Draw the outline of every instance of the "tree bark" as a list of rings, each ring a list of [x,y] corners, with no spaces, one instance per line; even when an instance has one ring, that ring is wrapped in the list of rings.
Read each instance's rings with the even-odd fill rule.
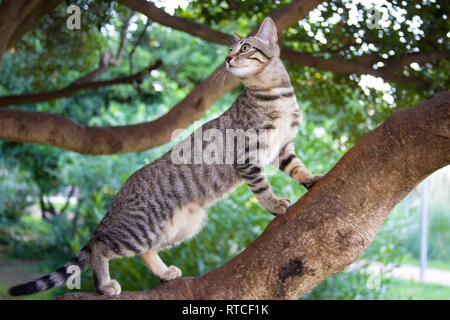
[[[62,0],[36,0],[32,1],[24,0],[3,0],[0,6],[0,68],[4,51],[12,46],[21,38],[24,33],[26,33],[39,18],[51,12]]]
[[[120,296],[109,297],[91,293],[69,293],[58,298],[63,300],[82,299],[298,299],[328,277],[341,271],[360,257],[372,242],[386,217],[398,202],[403,198],[421,181],[431,173],[450,163],[450,90],[418,106],[395,111],[388,120],[356,144],[316,186],[292,206],[285,215],[275,218],[261,235],[245,250],[223,266],[204,275],[194,278],[181,278],[161,285],[152,290],[136,292],[123,292]]]

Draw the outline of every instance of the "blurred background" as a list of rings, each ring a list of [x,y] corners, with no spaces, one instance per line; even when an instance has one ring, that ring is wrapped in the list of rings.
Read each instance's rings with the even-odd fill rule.
[[[9,287],[54,270],[73,257],[86,242],[106,211],[114,195],[133,172],[165,153],[172,147],[171,143],[142,152],[105,156],[84,155],[44,145],[0,141],[0,299],[10,299],[7,293]],[[301,299],[450,299],[450,166],[430,175],[424,188],[420,184],[390,214],[372,245],[361,259],[341,273],[329,278]],[[106,72],[100,79],[110,79],[130,73],[132,59],[133,70],[140,70],[153,61],[162,60],[163,64],[140,83],[105,87],[83,91],[73,97],[24,105],[23,109],[65,114],[82,124],[93,126],[116,126],[150,121],[163,115],[224,61],[228,48],[147,20],[143,14],[134,14],[130,20],[124,52],[120,64]],[[429,84],[425,88],[389,81],[370,75],[345,74],[286,63],[305,119],[295,141],[297,153],[313,173],[327,173],[353,144],[379,125],[396,109],[415,105],[430,98],[448,87],[448,60],[442,59],[428,63],[412,63],[403,69],[404,74],[420,77]],[[44,17],[3,56],[0,83],[0,95],[7,95],[56,89],[63,87],[96,67],[103,51],[119,47],[122,20],[131,14],[129,9],[112,1],[66,1]],[[439,1],[386,1],[383,29],[373,30],[364,25],[366,10],[373,2],[327,1],[311,12],[309,16],[283,33],[282,41],[297,50],[326,57],[330,52],[343,58],[353,58],[373,52],[388,55],[433,49],[448,49],[448,18]],[[264,210],[244,184],[218,204],[208,209],[209,219],[204,229],[193,239],[161,254],[165,263],[178,265],[186,276],[198,276],[220,266],[240,252],[261,233],[273,217]],[[157,6],[169,13],[197,21],[227,33],[247,34],[264,16],[289,1],[156,1]],[[123,290],[142,290],[151,288],[159,283],[138,258],[111,261],[111,275],[121,283]],[[304,194],[304,189],[281,172],[270,176],[271,185],[278,196],[296,200]],[[207,111],[200,121],[192,125],[189,130],[224,112],[243,89],[242,85],[225,95]],[[83,10],[80,31],[68,30],[65,26],[67,5],[77,3]],[[68,291],[63,287],[23,299],[50,299]],[[427,242],[426,268],[422,277],[420,270],[421,235]],[[82,291],[94,291],[91,270],[82,276]],[[428,218],[426,224],[420,222],[423,214]]]

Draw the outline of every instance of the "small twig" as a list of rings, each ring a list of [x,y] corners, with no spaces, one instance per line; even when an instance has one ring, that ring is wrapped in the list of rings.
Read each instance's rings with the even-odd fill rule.
[[[110,63],[115,66],[117,66],[120,62],[121,56],[123,52],[124,47],[126,38],[126,33],[128,29],[130,20],[134,16],[135,12],[133,10],[131,13],[123,22],[120,33],[120,42],[118,50],[116,54],[116,59],[111,61]]]
[[[120,33],[120,42],[115,59],[112,52],[107,52],[103,53],[100,59],[99,66],[98,68],[90,72],[71,83],[70,86],[73,86],[91,82],[107,71],[111,65],[118,66],[120,62],[124,47],[126,38],[126,32],[129,26],[129,22],[134,14],[134,10],[123,22]]]
[[[133,71],[133,61],[132,57],[138,45],[139,45],[143,38],[146,33],[148,27],[150,23],[150,19],[147,19],[147,21],[143,29],[139,35],[137,40],[134,45],[129,54],[129,71],[131,75]]]
[[[63,207],[60,211],[59,213],[60,215],[63,214],[70,204],[70,200],[72,197],[74,193],[75,188],[72,186],[70,186],[70,191],[66,199],[65,203]]]

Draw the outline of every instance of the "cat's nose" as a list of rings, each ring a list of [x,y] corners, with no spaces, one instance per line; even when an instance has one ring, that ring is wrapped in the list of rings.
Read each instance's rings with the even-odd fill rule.
[[[228,55],[226,58],[226,60],[228,63],[232,60],[232,56]]]

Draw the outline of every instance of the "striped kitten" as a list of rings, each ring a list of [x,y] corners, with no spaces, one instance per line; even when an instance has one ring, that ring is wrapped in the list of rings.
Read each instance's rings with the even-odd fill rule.
[[[175,266],[166,266],[158,255],[158,251],[172,247],[193,236],[201,229],[206,219],[205,207],[214,203],[237,187],[242,181],[246,183],[262,206],[275,215],[283,215],[290,204],[290,200],[275,197],[263,171],[264,166],[276,163],[278,167],[308,189],[320,179],[322,175],[312,175],[295,155],[293,142],[301,120],[301,115],[288,74],[280,60],[276,26],[270,18],[266,18],[256,35],[241,39],[237,35],[226,59],[226,67],[229,72],[241,79],[247,88],[227,111],[219,117],[207,123],[179,145],[183,146],[195,141],[196,134],[200,131],[222,133],[222,139],[215,138],[216,148],[212,154],[219,160],[224,153],[233,154],[231,163],[220,161],[199,164],[195,164],[195,152],[187,154],[181,163],[174,161],[174,152],[170,152],[134,173],[126,182],[112,202],[108,212],[97,228],[89,242],[76,257],[54,272],[37,280],[11,288],[10,295],[20,295],[36,293],[64,284],[70,276],[67,271],[70,266],[78,266],[83,272],[92,264],[96,289],[103,295],[118,295],[122,291],[119,282],[111,279],[109,273],[109,259],[139,255],[152,273],[162,281],[168,281],[181,277],[181,270]],[[251,130],[265,132],[267,140],[250,143],[247,138],[244,144],[233,144],[232,151],[224,144],[234,131],[245,132]],[[209,147],[202,138],[199,151],[204,152]],[[250,152],[257,149],[259,157],[250,159]]]

